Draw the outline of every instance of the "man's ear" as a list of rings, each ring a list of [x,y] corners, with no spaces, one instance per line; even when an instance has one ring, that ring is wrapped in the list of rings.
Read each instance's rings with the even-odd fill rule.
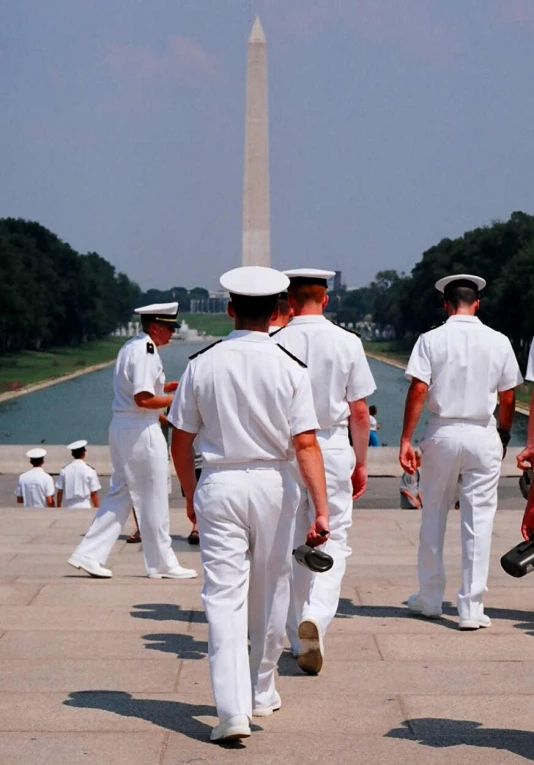
[[[277,320],[279,316],[279,309],[277,306],[273,311],[270,318],[270,322],[273,322]]]
[[[322,306],[323,310],[325,309],[328,304],[329,300],[329,297],[326,293],[322,301]]]
[[[235,315],[235,310],[232,301],[229,301],[226,308],[227,314],[230,318],[234,319],[236,314]]]

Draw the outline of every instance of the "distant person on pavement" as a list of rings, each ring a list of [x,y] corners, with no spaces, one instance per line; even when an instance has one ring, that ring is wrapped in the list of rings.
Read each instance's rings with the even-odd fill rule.
[[[380,443],[377,432],[380,428],[380,424],[378,422],[376,418],[377,412],[377,408],[374,404],[369,407],[369,419],[370,423],[369,442],[369,447],[379,447]]]
[[[71,451],[73,459],[69,464],[62,468],[56,481],[57,499],[57,507],[61,507],[64,498],[66,508],[99,508],[99,499],[98,492],[101,487],[96,471],[86,463],[86,447],[88,442],[84,439],[70,443],[67,448]]]
[[[54,507],[54,482],[52,478],[43,468],[44,458],[47,453],[45,449],[41,448],[35,448],[29,450],[26,454],[30,461],[32,468],[20,475],[18,481],[15,493],[17,498],[17,503],[22,504],[26,507]]]

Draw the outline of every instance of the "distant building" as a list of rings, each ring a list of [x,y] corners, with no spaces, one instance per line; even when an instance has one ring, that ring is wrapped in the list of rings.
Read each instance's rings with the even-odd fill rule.
[[[335,273],[333,285],[333,290],[337,292],[338,291],[342,291],[346,289],[344,283],[343,285],[342,276],[342,271],[340,270],[336,270]]]
[[[190,304],[190,312],[194,314],[199,313],[210,313],[217,314],[226,313],[226,308],[228,301],[228,295],[225,291],[220,290],[216,291],[209,291],[209,298],[191,299]]]

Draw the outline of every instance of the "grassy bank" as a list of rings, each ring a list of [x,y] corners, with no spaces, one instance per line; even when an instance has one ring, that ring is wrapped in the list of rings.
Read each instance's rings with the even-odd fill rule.
[[[0,356],[0,392],[13,391],[54,378],[82,370],[87,367],[112,361],[126,339],[113,337],[90,342],[79,346],[72,346],[52,348],[45,351],[26,351]]]
[[[233,320],[225,314],[180,314],[179,319],[185,321],[191,329],[195,329],[202,333],[218,337],[225,336],[233,329]]]

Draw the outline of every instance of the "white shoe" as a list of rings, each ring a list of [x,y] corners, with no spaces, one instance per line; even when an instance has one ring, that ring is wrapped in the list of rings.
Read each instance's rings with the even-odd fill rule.
[[[481,628],[487,628],[491,627],[491,620],[487,615],[483,614],[475,619],[466,619],[464,620],[460,619],[459,624],[459,630],[475,630]]]
[[[414,594],[409,597],[407,603],[409,610],[420,615],[430,619],[435,619],[440,618],[442,614],[441,610],[433,612],[426,609],[420,604],[419,598],[418,594]]]
[[[198,577],[197,570],[185,568],[181,566],[177,566],[169,571],[161,573],[157,572],[149,574],[149,578],[158,579],[166,578],[173,579],[190,579]]]
[[[226,741],[239,739],[248,737],[251,735],[249,719],[246,715],[237,715],[229,718],[211,730],[210,741]]]
[[[255,717],[266,717],[272,715],[276,711],[280,710],[282,703],[281,698],[277,691],[275,693],[275,698],[274,702],[270,705],[266,707],[258,706],[253,709],[252,714]]]
[[[318,624],[312,619],[305,619],[299,625],[298,632],[300,640],[300,653],[298,657],[298,666],[308,674],[318,675],[323,665],[324,651],[323,641]]]
[[[68,559],[67,563],[77,569],[82,569],[91,576],[95,578],[110,578],[113,576],[112,571],[104,567],[97,560],[75,554]]]

